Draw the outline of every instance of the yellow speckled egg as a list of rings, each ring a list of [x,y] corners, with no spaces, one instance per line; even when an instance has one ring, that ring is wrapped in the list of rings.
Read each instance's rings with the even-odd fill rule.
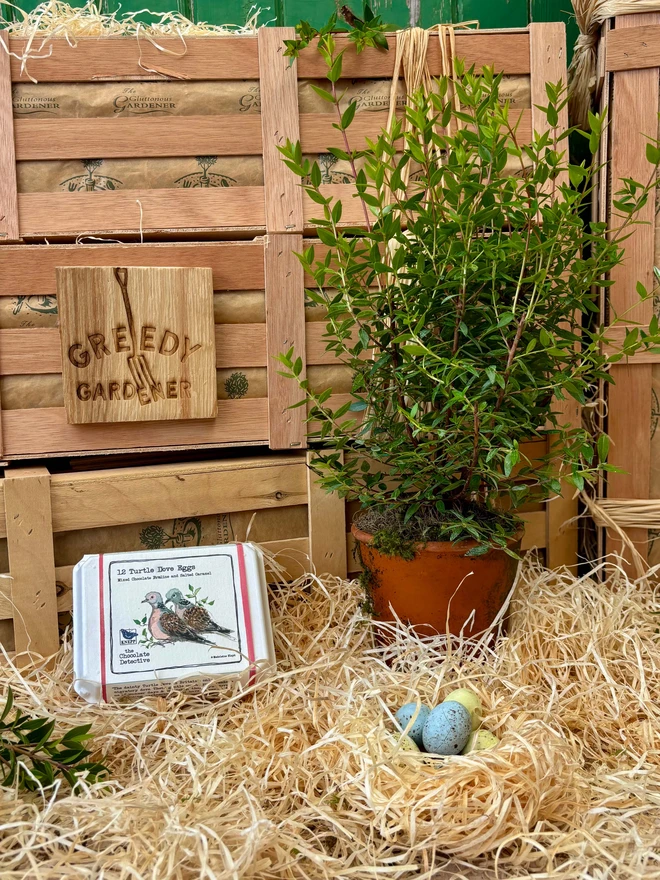
[[[472,731],[477,730],[482,722],[482,717],[483,713],[482,706],[479,696],[474,692],[466,688],[461,688],[451,692],[442,702],[457,702],[464,706],[470,714]]]
[[[499,742],[498,737],[488,730],[482,729],[471,734],[465,747],[462,754],[467,754],[471,752],[490,749],[496,746]]]
[[[421,752],[415,741],[410,736],[401,734],[396,734],[391,737],[401,751],[416,752]]]

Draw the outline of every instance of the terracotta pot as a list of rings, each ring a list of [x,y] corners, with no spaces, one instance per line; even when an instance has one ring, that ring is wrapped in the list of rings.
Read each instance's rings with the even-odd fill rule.
[[[372,574],[370,586],[376,619],[393,620],[391,605],[399,619],[414,625],[422,635],[447,632],[472,638],[487,629],[497,616],[513,584],[518,562],[502,550],[494,549],[481,556],[469,557],[465,555],[477,543],[470,541],[453,544],[449,542],[434,542],[418,545],[415,558],[409,562],[398,556],[384,555],[370,545],[374,537],[353,525],[351,531],[358,542],[363,566]],[[519,550],[522,537],[522,530],[509,541],[510,549]]]

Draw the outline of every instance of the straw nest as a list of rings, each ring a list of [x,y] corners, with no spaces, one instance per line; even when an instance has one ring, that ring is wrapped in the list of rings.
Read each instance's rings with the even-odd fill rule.
[[[442,637],[422,641],[401,624],[391,628],[395,639],[385,646],[374,644],[373,625],[362,613],[358,583],[310,576],[271,592],[271,606],[279,666],[276,674],[243,696],[151,698],[131,706],[86,706],[71,690],[71,644],[63,645],[53,672],[38,666],[20,672],[7,665],[0,673],[1,691],[11,684],[22,708],[68,723],[94,722],[97,755],[112,770],[111,788],[94,787],[75,798],[64,787],[34,795],[0,791],[0,866],[2,878],[87,878],[369,878],[512,877],[563,878],[660,878],[660,775],[659,724],[660,653],[657,592],[646,581],[633,583],[619,573],[607,585],[547,571],[526,561],[514,600],[511,630],[494,651],[485,645],[448,647]],[[458,685],[477,689],[484,703],[486,723],[502,740],[493,751],[442,760],[402,751],[392,734],[392,715],[402,703],[417,699],[434,705]]]

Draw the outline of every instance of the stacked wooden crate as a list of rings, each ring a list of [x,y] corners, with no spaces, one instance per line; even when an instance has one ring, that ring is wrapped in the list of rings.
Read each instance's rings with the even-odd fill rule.
[[[608,112],[607,138],[603,146],[603,162],[610,160],[609,174],[601,175],[598,217],[616,228],[620,214],[614,206],[622,178],[648,182],[651,168],[645,154],[648,140],[658,138],[658,114],[660,110],[660,13],[619,15],[603,24],[599,46],[598,86],[600,106]],[[608,502],[608,512],[623,524],[623,529],[641,555],[655,565],[660,561],[660,531],[656,528],[629,528],[629,517],[620,518],[621,502],[660,498],[660,432],[658,428],[660,381],[660,354],[641,352],[612,366],[611,371],[613,382],[607,389],[606,426],[611,438],[610,463],[621,469],[620,473],[610,473],[602,493]],[[639,325],[647,327],[654,313],[659,315],[657,295],[640,303],[637,285],[640,281],[649,291],[655,287],[654,266],[660,266],[660,230],[657,200],[651,199],[641,210],[639,220],[624,243],[624,262],[613,271],[607,300],[603,299],[603,312],[619,315],[622,323],[612,328],[610,336],[621,343],[628,326]],[[629,559],[630,555],[616,530],[606,533],[601,549],[608,553],[621,553]]]
[[[308,245],[316,209],[282,161],[277,146],[300,139],[304,154],[325,157],[326,192],[344,199],[343,223],[354,226],[363,220],[347,174],[330,164],[327,147],[339,144],[334,115],[310,100],[309,82],[324,81],[325,64],[312,46],[293,64],[283,54],[283,40],[295,37],[292,29],[264,28],[256,36],[187,38],[158,40],[165,54],[149,42],[126,38],[49,42],[46,50],[21,65],[24,41],[9,39],[10,55],[0,50],[0,373],[0,457],[10,464],[3,485],[8,561],[12,582],[2,607],[7,620],[14,616],[19,650],[53,648],[54,583],[71,563],[57,560],[58,535],[112,526],[271,509],[305,507],[300,525],[269,539],[310,551],[317,568],[346,573],[344,504],[324,497],[304,475],[306,445],[304,409],[289,409],[300,397],[296,384],[278,375],[276,356],[294,345],[310,381],[335,387],[339,404],[351,388],[332,355],[325,352],[323,315],[305,305],[305,278],[295,254]],[[56,269],[63,266],[209,267],[213,277],[218,404],[215,418],[90,424],[70,424],[62,398],[62,356],[56,304]],[[456,32],[456,54],[478,69],[490,64],[510,78],[514,107],[521,115],[520,130],[528,139],[541,122],[536,105],[545,103],[545,82],[565,76],[563,24],[538,24],[516,31]],[[163,451],[181,455],[191,450],[264,446],[289,452],[285,471],[268,459],[177,464],[153,477],[153,466],[63,475],[52,464],[35,470],[16,467],[20,461]],[[390,36],[390,52],[347,49],[343,67],[346,86],[359,107],[350,133],[353,141],[377,135],[386,121],[396,37]],[[123,108],[149,85],[180,87],[230,84],[246,86],[231,112],[215,116],[211,102],[187,116],[159,111],[127,116]],[[557,528],[574,514],[574,503],[567,497],[528,512],[528,544],[544,548],[551,565],[575,560],[575,529],[559,534]],[[76,88],[117,87],[112,115],[83,116],[74,108],[59,117],[53,92],[71,98]],[[70,501],[84,495],[90,508],[103,509],[106,491],[123,493],[130,486],[131,510],[118,500],[107,515],[60,518],[64,485]],[[188,492],[168,513],[165,502],[151,509],[150,480],[165,487],[163,498],[175,500],[177,485],[190,483],[200,466],[209,490],[203,503]],[[150,170],[152,185],[123,183],[110,164],[131,160]],[[250,498],[250,481],[271,471],[288,475],[267,497]],[[49,639],[32,627],[44,600],[50,603]],[[432,75],[441,74],[441,49],[436,37],[430,43],[429,64]],[[251,171],[243,177],[222,172],[240,160]],[[157,170],[189,158],[179,177]],[[293,494],[287,482],[291,476],[299,486]],[[321,533],[312,526],[324,519]]]

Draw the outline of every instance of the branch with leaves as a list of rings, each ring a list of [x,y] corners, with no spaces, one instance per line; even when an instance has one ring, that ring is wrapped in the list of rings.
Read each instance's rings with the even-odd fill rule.
[[[79,791],[82,779],[88,784],[93,784],[109,772],[103,764],[87,760],[92,753],[83,745],[92,737],[90,724],[73,727],[61,735],[54,736],[55,721],[22,713],[14,704],[14,695],[12,689],[8,688],[6,702],[0,718],[0,784],[7,787],[15,785],[30,792],[51,786],[58,777],[65,779],[75,793]]]
[[[567,424],[556,402],[572,398],[584,406],[599,382],[610,383],[610,365],[641,350],[660,347],[658,320],[643,328],[624,315],[610,315],[609,327],[599,324],[595,291],[623,259],[626,239],[635,226],[640,209],[654,194],[660,162],[660,143],[648,141],[649,176],[646,182],[622,180],[615,198],[615,228],[584,221],[601,167],[597,158],[605,115],[591,114],[587,138],[592,161],[575,164],[568,157],[569,131],[558,128],[567,97],[562,84],[547,84],[546,129],[524,142],[509,104],[500,95],[501,76],[486,68],[479,75],[457,63],[457,80],[438,79],[433,93],[409,95],[405,115],[373,141],[351,148],[350,129],[357,111],[356,103],[345,104],[342,76],[345,48],[338,52],[331,23],[316,32],[303,23],[286,50],[292,56],[315,40],[327,67],[328,87],[316,86],[318,94],[336,107],[343,146],[325,150],[353,168],[353,193],[342,199],[327,195],[318,163],[303,156],[300,144],[289,143],[280,151],[319,213],[312,221],[323,251],[309,246],[298,258],[316,285],[305,292],[309,300],[327,310],[326,349],[351,368],[354,377],[349,400],[336,407],[332,388],[316,391],[302,375],[302,360],[293,349],[281,354],[282,372],[302,387],[320,454],[315,467],[325,489],[359,499],[363,507],[395,508],[406,526],[431,518],[439,525],[430,540],[476,539],[480,552],[505,545],[520,523],[514,512],[523,503],[551,498],[565,480],[579,490],[609,469],[607,435],[594,438],[580,425]],[[345,223],[346,205],[349,197],[360,200],[366,218],[360,228]],[[524,443],[533,439],[547,440],[550,451],[539,463],[524,456]],[[377,34],[360,33],[355,48],[378,47]],[[610,326],[626,325],[625,341],[617,348]],[[639,284],[640,301],[654,295]],[[583,325],[582,314],[595,316]]]

